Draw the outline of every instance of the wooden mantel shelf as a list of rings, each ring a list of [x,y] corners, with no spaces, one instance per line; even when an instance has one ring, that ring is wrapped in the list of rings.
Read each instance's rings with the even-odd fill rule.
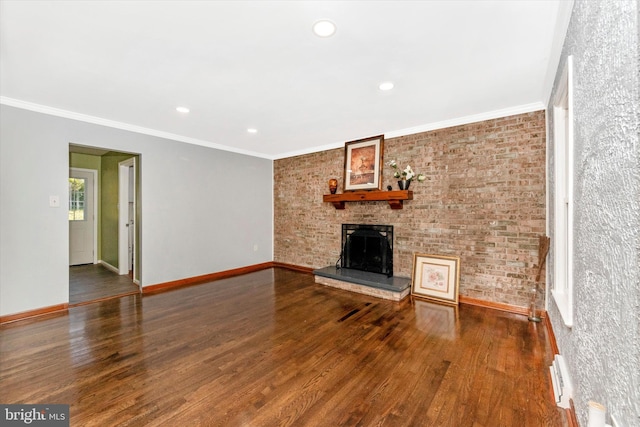
[[[331,194],[323,195],[323,202],[328,202],[333,204],[336,209],[345,209],[345,202],[370,201],[387,201],[392,209],[402,209],[404,200],[413,200],[413,192],[409,190],[398,190],[396,191],[359,191],[336,194]]]

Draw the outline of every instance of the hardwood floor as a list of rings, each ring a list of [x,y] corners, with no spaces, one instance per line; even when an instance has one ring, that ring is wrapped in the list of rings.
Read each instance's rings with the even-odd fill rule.
[[[70,403],[71,426],[277,426],[472,426],[566,426],[564,415],[552,402],[548,366],[552,359],[544,327],[527,321],[526,317],[473,306],[447,307],[409,298],[400,304],[314,284],[312,275],[281,269],[272,269],[148,296],[134,295],[71,308],[67,314],[0,325],[0,403]]]
[[[133,294],[139,292],[139,288],[128,275],[119,275],[100,264],[90,264],[69,267],[69,304],[72,306],[78,304],[99,300],[107,298]]]

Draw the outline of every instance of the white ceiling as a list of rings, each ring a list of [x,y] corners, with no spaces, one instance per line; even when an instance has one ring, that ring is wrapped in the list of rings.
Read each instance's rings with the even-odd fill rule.
[[[0,103],[273,159],[342,146],[344,142],[384,133],[387,137],[544,108],[549,96],[572,4],[566,1],[499,1],[78,1],[0,1]],[[311,27],[318,19],[330,19],[338,25],[335,36],[323,39],[313,35]],[[396,87],[387,93],[377,89],[381,81],[393,81]],[[192,111],[183,115],[174,109],[181,104]],[[247,133],[249,127],[259,130],[255,135]]]

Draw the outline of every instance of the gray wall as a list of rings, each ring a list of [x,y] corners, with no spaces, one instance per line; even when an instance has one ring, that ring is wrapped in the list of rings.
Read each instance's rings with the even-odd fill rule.
[[[268,160],[169,140],[33,112],[2,105],[0,113],[0,315],[7,315],[68,302],[68,222],[67,218],[69,143],[107,148],[116,151],[139,153],[141,157],[141,250],[141,284],[145,286],[272,261],[273,223],[272,161]],[[61,208],[49,208],[49,195],[59,195]]]
[[[574,325],[571,329],[565,326],[553,299],[549,302],[549,313],[560,352],[566,357],[575,389],[574,400],[580,425],[587,425],[588,400],[600,401],[626,427],[640,427],[640,145],[638,133],[640,90],[637,1],[576,1],[570,23],[556,80],[556,86],[568,55],[574,55],[574,124],[575,128],[574,173]],[[548,109],[550,151],[553,146],[551,103]],[[554,185],[552,177],[547,189],[553,194]],[[549,170],[553,171],[553,154],[551,150]]]

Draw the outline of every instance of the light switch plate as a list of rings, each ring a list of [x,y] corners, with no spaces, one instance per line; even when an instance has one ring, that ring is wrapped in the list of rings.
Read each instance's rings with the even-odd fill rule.
[[[49,198],[49,206],[52,207],[56,207],[54,208],[60,207],[60,200],[59,196],[55,195],[51,195]]]

